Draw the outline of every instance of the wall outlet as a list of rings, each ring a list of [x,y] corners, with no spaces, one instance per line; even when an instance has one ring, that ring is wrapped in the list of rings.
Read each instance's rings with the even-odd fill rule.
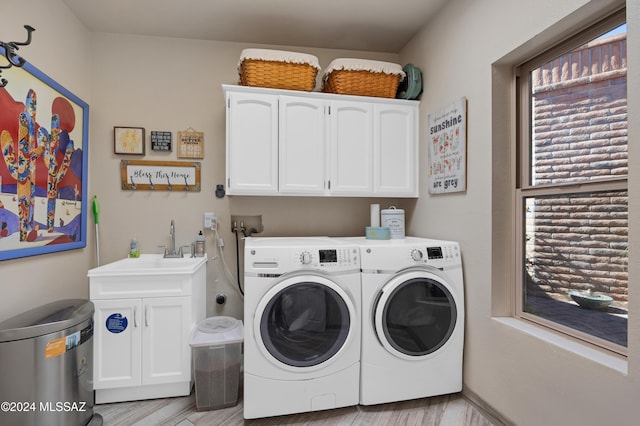
[[[215,230],[217,226],[217,219],[214,213],[212,212],[205,212],[203,216],[203,225],[205,229]]]

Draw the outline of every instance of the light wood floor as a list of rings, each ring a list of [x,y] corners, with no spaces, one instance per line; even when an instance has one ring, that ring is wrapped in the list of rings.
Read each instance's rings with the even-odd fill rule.
[[[102,415],[105,426],[164,425],[190,426],[195,425],[220,426],[245,425],[300,425],[353,426],[390,425],[489,426],[499,425],[500,423],[488,417],[459,394],[447,395],[408,401],[370,406],[357,406],[317,412],[296,414],[262,419],[244,420],[242,412],[243,408],[241,398],[237,406],[217,410],[197,412],[196,408],[194,394],[190,396],[154,400],[95,405],[95,412]]]

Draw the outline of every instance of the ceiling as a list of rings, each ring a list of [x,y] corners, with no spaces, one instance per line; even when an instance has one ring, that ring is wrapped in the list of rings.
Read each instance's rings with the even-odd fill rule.
[[[63,0],[90,32],[104,32],[263,44],[297,46],[398,53],[416,33],[441,7],[448,0],[201,0]]]

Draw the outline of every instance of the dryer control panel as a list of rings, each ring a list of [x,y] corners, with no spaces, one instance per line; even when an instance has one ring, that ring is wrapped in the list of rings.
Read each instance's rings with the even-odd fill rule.
[[[462,262],[460,248],[458,242],[408,236],[403,239],[379,240],[366,239],[365,237],[353,237],[340,239],[345,243],[358,245],[360,249],[360,257],[362,273],[386,273],[414,266],[426,266],[441,269],[461,268]]]
[[[409,256],[412,261],[421,263],[438,268],[459,264],[461,260],[460,257],[459,246],[455,243],[444,243],[437,245],[431,245],[416,247],[409,249]]]

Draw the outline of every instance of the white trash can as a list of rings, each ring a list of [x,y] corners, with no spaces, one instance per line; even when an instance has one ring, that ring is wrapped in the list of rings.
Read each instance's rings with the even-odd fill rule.
[[[192,336],[191,343],[196,395],[196,406],[199,411],[219,409],[236,405],[238,401],[238,393],[240,378],[240,369],[243,338],[243,322],[234,318],[222,316],[208,318],[199,322]]]

